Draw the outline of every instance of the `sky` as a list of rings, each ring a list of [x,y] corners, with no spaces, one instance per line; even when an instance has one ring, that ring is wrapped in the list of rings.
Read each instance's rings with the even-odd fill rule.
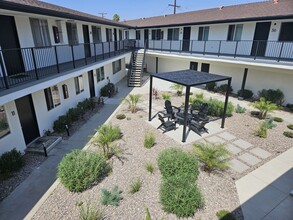
[[[107,13],[104,18],[112,19],[114,14],[117,13],[120,17],[120,21],[127,20],[137,19],[139,18],[156,16],[168,14],[173,14],[173,7],[168,7],[168,4],[174,4],[174,0],[41,0],[43,1],[54,4],[95,15],[100,16],[102,15],[98,13]],[[260,2],[265,0],[177,0],[177,5],[182,6],[177,9],[177,13],[218,7],[223,6],[242,4],[253,2]]]

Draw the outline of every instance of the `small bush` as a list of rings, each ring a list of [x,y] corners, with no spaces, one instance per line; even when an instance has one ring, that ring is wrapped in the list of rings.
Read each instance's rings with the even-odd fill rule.
[[[273,111],[278,109],[278,106],[276,104],[272,103],[271,102],[266,100],[265,98],[261,97],[260,100],[253,103],[251,105],[256,108],[260,111],[259,115],[258,115],[260,119],[265,119],[267,117],[267,113],[272,112],[273,112]]]
[[[225,210],[221,210],[217,212],[216,215],[217,216],[219,220],[235,220],[235,219],[231,213],[229,211]]]
[[[15,148],[11,150],[11,151],[3,153],[0,158],[0,176],[2,176],[5,178],[7,178],[13,174],[11,173],[18,171],[24,166],[25,162],[20,151],[17,151]]]
[[[132,182],[130,186],[130,191],[128,191],[132,194],[133,194],[139,191],[142,185],[142,181],[139,179],[137,179],[133,181]]]
[[[81,115],[83,113],[79,110],[81,109],[75,108],[70,108],[67,112],[65,117],[67,117],[67,123],[70,124],[73,122],[77,121]]]
[[[289,102],[286,106],[289,110],[289,111],[293,112],[293,104],[289,104]]]
[[[218,87],[218,91],[221,93],[226,93],[228,86],[228,84],[223,84]],[[231,85],[230,88],[230,94],[233,90],[232,86]]]
[[[125,119],[130,120],[131,120],[131,117],[128,117]]]
[[[145,134],[144,143],[144,147],[148,149],[152,148],[155,144],[155,137],[153,133],[147,133]]]
[[[241,113],[239,114],[244,113],[246,112],[246,108],[242,107],[238,104],[237,105],[237,106],[235,110],[236,113]]]
[[[262,90],[258,92],[259,97],[261,97],[265,98],[265,100],[269,101],[278,105],[282,105],[284,101],[284,96],[283,92],[279,89],[276,90],[270,89],[267,90],[265,89]]]
[[[261,123],[260,127],[255,131],[255,135],[262,138],[266,138],[267,136],[268,128],[266,124],[265,123]]]
[[[263,124],[269,129],[273,129],[271,128],[278,126],[272,122],[274,121],[273,118],[270,119],[268,119],[263,122]]]
[[[291,131],[285,131],[284,130],[283,135],[289,138],[293,138],[293,132]]]
[[[279,117],[275,117],[274,116],[273,121],[281,123],[279,122],[283,122],[283,119]]]
[[[222,117],[224,113],[224,102],[223,102],[219,100],[210,98],[207,102],[208,106],[208,115],[218,117]],[[234,107],[232,103],[230,102],[228,102],[226,114],[227,117],[231,117],[233,115]]]
[[[163,93],[162,96],[163,99],[166,100],[171,100],[171,95],[168,93]]]
[[[242,92],[242,90],[238,90],[237,94],[240,98],[240,96],[244,98],[245,99],[249,99],[253,97],[253,92],[250,90],[244,89],[243,92],[243,94],[241,94]]]
[[[215,91],[217,83],[216,85],[216,82],[210,82],[212,83],[207,83],[205,87],[205,89],[207,89],[209,91]]]
[[[184,87],[183,85],[177,84],[175,84],[177,83],[173,84],[170,88],[174,90],[176,90],[176,92],[178,96],[182,96]]]
[[[146,170],[150,173],[153,174],[155,169],[153,164],[151,163],[146,163],[145,166]]]
[[[120,120],[122,120],[126,118],[126,115],[124,114],[120,114],[116,115],[116,118]]]
[[[291,124],[287,125],[288,128],[292,130],[293,130],[293,124]]]
[[[59,116],[59,117],[54,123],[53,127],[54,131],[57,131],[55,132],[61,133],[65,131],[66,129],[65,125],[66,127],[66,125],[70,126],[70,121],[69,123],[68,116],[67,118],[64,114],[63,116]]]
[[[196,209],[203,207],[203,199],[199,190],[196,185],[195,181],[190,181],[187,173],[183,175],[179,175],[171,176],[167,178],[163,179],[160,189],[160,198],[162,206],[164,211],[173,213],[180,217],[186,217],[194,215]]]
[[[109,191],[106,189],[102,189],[101,192],[101,204],[106,205],[118,206],[123,197],[121,195],[122,191],[120,190],[119,190],[118,186],[116,186],[110,191]]]
[[[139,94],[130,94],[125,98],[122,100],[128,103],[128,107],[131,112],[132,113],[136,113],[137,111],[137,105],[139,101],[140,103],[141,99],[141,95]]]
[[[198,169],[198,162],[196,158],[192,155],[183,151],[183,150],[176,148],[170,148],[160,153],[158,157],[158,165],[161,172],[164,178],[168,178],[175,175],[187,174],[191,180],[195,181],[197,177],[199,172]]]
[[[203,167],[205,171],[209,172],[209,173],[216,170],[220,170],[221,171],[226,169],[229,167],[228,164],[230,153],[223,144],[219,144],[201,143],[196,143],[193,145],[195,148],[193,152],[195,155],[204,165]]]
[[[103,212],[95,208],[90,204],[88,203],[84,206],[82,202],[76,205],[79,207],[79,219],[82,220],[100,220],[104,219],[104,216]]]
[[[61,183],[68,189],[72,192],[79,192],[83,191],[89,187],[93,183],[99,180],[106,171],[106,162],[104,158],[101,154],[87,152],[79,150],[73,150],[72,152],[66,155],[58,165],[58,172],[57,174],[60,179]]]
[[[112,96],[113,95],[115,91],[115,87],[113,83],[108,83],[108,84],[101,88],[100,93],[101,96],[110,96],[108,95]]]

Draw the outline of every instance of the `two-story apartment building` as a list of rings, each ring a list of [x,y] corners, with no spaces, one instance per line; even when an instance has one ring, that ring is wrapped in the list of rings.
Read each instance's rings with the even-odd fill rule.
[[[232,85],[235,92],[242,88],[251,89],[255,94],[262,89],[281,89],[285,95],[286,103],[293,103],[292,87],[293,77],[293,0],[277,0],[223,7],[177,14],[145,18],[119,23],[103,18],[35,0],[1,0],[0,5],[0,149],[0,154],[13,148],[23,151],[32,142],[44,134],[46,130],[52,130],[54,121],[85,98],[99,96],[100,88],[110,81],[116,83],[127,75],[125,65],[131,58],[131,44],[127,39],[136,39],[136,47],[141,48],[146,48],[146,65],[148,72],[165,72],[191,68],[203,72],[220,74],[232,76]]]

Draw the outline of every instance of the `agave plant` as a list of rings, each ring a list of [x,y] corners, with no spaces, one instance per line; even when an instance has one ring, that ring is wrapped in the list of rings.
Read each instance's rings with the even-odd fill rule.
[[[123,100],[127,102],[129,106],[127,107],[130,109],[131,113],[136,113],[137,111],[137,103],[140,101],[141,95],[137,94],[129,94],[128,97],[124,98]]]
[[[184,86],[179,84],[173,84],[170,88],[174,90],[176,90],[178,96],[181,96],[183,93]]]
[[[256,108],[260,111],[259,116],[260,119],[263,119],[267,117],[267,113],[272,112],[273,112],[273,111],[278,109],[278,106],[276,104],[269,101],[266,101],[265,98],[261,97],[260,100],[253,103],[251,105]]]

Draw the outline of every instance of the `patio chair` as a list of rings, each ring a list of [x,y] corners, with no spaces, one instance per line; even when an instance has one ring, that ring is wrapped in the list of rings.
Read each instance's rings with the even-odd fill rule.
[[[161,114],[159,112],[158,117],[161,122],[161,125],[156,129],[160,129],[163,130],[163,133],[168,132],[166,131],[176,130],[176,121],[174,120],[169,120],[165,121],[165,117]]]
[[[168,118],[168,120],[173,119],[175,119],[175,114],[176,112],[180,112],[180,108],[176,107],[177,106],[172,106],[171,101],[167,100],[165,102],[165,111],[162,111],[158,113],[162,113],[164,118]]]
[[[203,103],[197,112],[194,112],[194,110],[191,110],[192,119],[197,120],[195,121],[200,121],[208,119],[208,105],[207,103]]]
[[[192,115],[191,119],[190,119],[188,124],[189,126],[189,130],[193,130],[193,131],[201,136],[202,132],[204,132],[208,133],[208,129],[206,128],[205,127],[206,124],[209,123],[209,118],[207,114],[208,112],[208,104],[204,103],[200,108],[198,112],[196,114],[192,113]]]

